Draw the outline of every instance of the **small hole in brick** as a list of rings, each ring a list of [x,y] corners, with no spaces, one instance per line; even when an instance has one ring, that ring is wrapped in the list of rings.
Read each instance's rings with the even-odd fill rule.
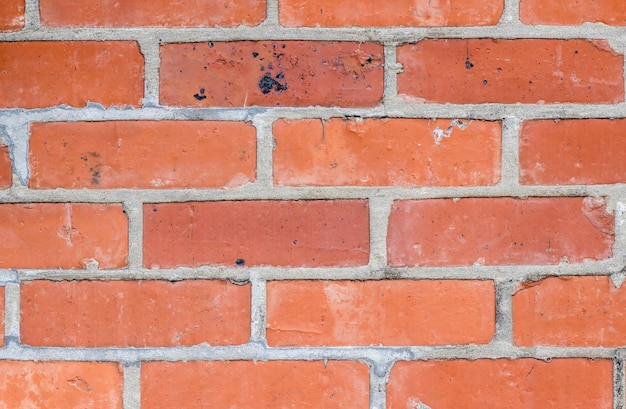
[[[245,264],[245,260],[243,259],[237,259],[235,262],[236,265],[239,266],[244,266]]]

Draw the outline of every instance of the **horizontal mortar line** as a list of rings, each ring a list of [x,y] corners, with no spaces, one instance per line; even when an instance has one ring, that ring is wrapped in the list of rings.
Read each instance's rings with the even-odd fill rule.
[[[399,267],[373,268],[369,266],[343,267],[252,267],[248,268],[220,266],[184,267],[173,269],[150,269],[146,268],[88,271],[90,270],[56,270],[36,269],[0,270],[0,278],[6,271],[8,278],[6,282],[41,280],[63,281],[68,280],[163,280],[170,281],[212,279],[227,280],[236,283],[247,283],[252,275],[259,280],[275,281],[304,279],[311,280],[435,280],[443,279],[466,280],[496,280],[507,279],[520,282],[527,281],[535,281],[548,276],[605,276],[620,272],[624,266],[618,257],[601,261],[587,261],[577,264],[537,265],[491,266],[474,265],[469,266],[427,267]]]
[[[203,345],[186,347],[122,348],[32,347],[17,345],[10,341],[7,347],[0,349],[0,360],[39,361],[115,361],[128,363],[142,361],[184,361],[203,360],[207,361],[240,360],[268,361],[277,360],[358,360],[374,363],[379,362],[463,359],[509,359],[532,358],[544,360],[566,358],[611,359],[621,354],[619,348],[525,347],[518,347],[497,344],[485,345],[467,345],[431,347],[425,346],[395,347],[387,346],[311,347],[275,348],[253,343],[237,346],[211,346]]]
[[[91,27],[61,28],[37,27],[33,29],[29,28],[20,31],[0,34],[0,41],[29,41],[44,40],[63,41],[86,40],[122,40],[129,41],[155,39],[162,43],[185,42],[267,40],[346,41],[390,42],[397,43],[418,41],[423,38],[501,38],[506,39],[529,38],[544,38],[557,39],[584,38],[593,39],[618,38],[626,34],[626,27],[610,26],[599,23],[589,23],[577,26],[533,26],[512,23],[493,26],[447,27],[290,27],[266,25],[255,27],[172,28],[150,27],[116,28]]]
[[[625,184],[603,185],[540,186],[431,187],[402,188],[398,187],[362,187],[350,186],[328,187],[277,187],[269,188],[260,185],[250,184],[241,188],[230,190],[204,189],[164,189],[158,190],[140,189],[29,189],[25,187],[13,187],[0,191],[0,203],[57,203],[74,202],[97,203],[118,203],[129,200],[150,204],[201,201],[212,201],[289,200],[366,200],[371,197],[383,196],[396,200],[410,200],[493,197],[563,197],[608,196],[622,197],[626,189]]]
[[[217,108],[191,108],[162,106],[138,108],[122,108],[114,107],[106,109],[98,104],[91,103],[82,109],[63,106],[37,109],[0,109],[0,117],[25,122],[82,121],[129,120],[206,120],[251,121],[256,117],[272,119],[281,119],[351,117],[374,118],[378,117],[427,119],[436,118],[467,118],[489,120],[500,120],[506,117],[515,117],[525,120],[539,119],[592,118],[626,118],[626,103],[610,104],[506,104],[496,103],[474,104],[436,104],[432,103],[418,104],[403,103],[399,96],[397,101],[387,107],[382,105],[370,108],[350,108],[313,106],[309,107],[277,107]]]

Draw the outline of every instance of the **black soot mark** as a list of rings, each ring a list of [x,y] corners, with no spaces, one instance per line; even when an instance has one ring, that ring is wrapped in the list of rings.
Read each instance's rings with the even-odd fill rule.
[[[263,94],[267,94],[273,91],[280,92],[284,91],[288,89],[288,85],[279,83],[276,79],[272,78],[272,72],[266,72],[264,76],[259,80],[258,86]],[[281,72],[275,77],[279,79],[284,78],[284,74]]]
[[[205,94],[205,90],[204,88],[200,88],[199,93],[194,94],[193,97],[199,101],[201,101],[207,98]]]

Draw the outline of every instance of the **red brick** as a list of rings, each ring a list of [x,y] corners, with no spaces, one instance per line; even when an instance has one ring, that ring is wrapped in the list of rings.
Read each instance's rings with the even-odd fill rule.
[[[339,200],[335,201],[242,201],[150,204],[144,205],[144,266],[151,268],[169,268],[181,266],[197,266],[211,264],[238,266],[263,265],[292,266],[350,266],[367,264],[369,256],[369,217],[367,200]]]
[[[612,361],[603,359],[592,360],[584,359],[554,359],[549,362],[532,359],[519,359],[515,360],[501,359],[481,359],[474,361],[457,360],[421,362],[398,362],[392,368],[387,389],[387,409],[399,409],[429,407],[439,409],[476,409],[489,408],[512,409],[539,408],[583,408],[606,409],[613,408],[613,390]]]
[[[143,57],[136,42],[126,41],[69,41],[65,42],[49,41],[35,42],[0,42],[0,108],[40,108],[64,104],[75,107],[83,107],[89,102],[99,103],[105,106],[140,106],[143,95]]]
[[[121,205],[117,204],[35,203],[33,204],[0,204],[0,228],[3,232],[3,238],[0,242],[0,268],[64,268],[68,269],[83,268],[88,259],[95,259],[103,269],[121,267],[126,265],[128,246],[128,222]]]
[[[0,143],[0,189],[7,188],[12,185],[12,162],[10,157],[9,148],[5,146]]]
[[[372,281],[362,282],[340,281],[277,281],[267,283],[267,339],[270,346],[314,345],[417,345],[474,344],[488,343],[495,333],[495,298],[493,282],[487,281],[440,281],[436,280],[412,281]]]
[[[568,2],[566,7],[559,7],[559,3],[546,0],[520,0],[520,19],[524,24],[567,25],[578,25],[587,22],[600,22],[609,25],[621,26],[626,25],[626,4],[621,0],[604,0],[600,1],[592,0],[578,0],[574,2]]]
[[[250,338],[250,285],[240,286],[221,281],[187,281],[174,283],[159,281],[116,281],[96,282],[90,281],[68,282],[34,281],[23,284],[21,291],[21,340],[24,344],[36,346],[93,347],[138,347],[187,346],[205,343],[213,345],[245,344]]]
[[[262,362],[258,361],[204,362],[151,362],[142,364],[141,379],[141,409],[194,409],[200,406],[208,408],[315,408],[335,409],[344,408],[364,409],[369,408],[369,378],[367,365],[359,362],[339,361],[330,361],[326,363],[319,361],[276,361]]]
[[[127,0],[113,4],[106,0],[75,0],[70,3],[63,0],[40,0],[41,21],[44,25],[56,27],[88,26],[109,27],[155,26],[168,27],[204,27],[250,25],[257,25],[265,19],[266,7],[265,0],[239,0],[235,2],[224,0],[152,0],[148,1],[136,0]]]
[[[287,41],[242,41],[238,42],[217,42],[186,44],[169,44],[161,46],[160,91],[160,102],[165,105],[200,107],[293,106],[320,105],[325,106],[362,107],[378,106],[382,98],[383,88],[383,46],[379,44],[347,42]]]
[[[418,186],[461,186],[494,185],[500,178],[501,122],[458,120],[394,119],[370,119],[358,120],[333,118],[328,120],[313,119],[295,120],[280,120],[274,123],[273,131],[276,142],[274,153],[274,180],[277,185],[303,185]],[[437,142],[437,130],[445,137],[447,131],[449,137]]]
[[[398,61],[403,65],[403,72],[398,75],[398,91],[408,102],[470,103],[615,103],[624,101],[624,78],[623,74],[624,56],[613,52],[606,41],[535,39],[500,40],[496,39],[450,39],[446,40],[424,40],[417,43],[400,46],[397,50]]]
[[[520,168],[520,183],[530,185],[608,184],[626,182],[626,138],[623,137],[626,132],[626,120],[586,119],[582,120],[540,120],[524,122],[521,130],[519,144]]]
[[[526,346],[545,345],[585,347],[613,347],[626,345],[626,289],[617,289],[608,277],[589,277],[554,277],[535,282],[524,283],[513,297],[513,318],[514,340],[516,344]]]
[[[357,3],[328,0],[316,0],[303,2],[302,0],[281,0],[279,4],[280,21],[282,25],[292,27],[306,26],[311,27],[374,26],[378,27],[393,26],[474,26],[493,25],[497,24],[502,13],[504,4],[503,0],[449,0],[440,4],[432,5],[430,0],[395,0],[382,2],[377,0],[362,0]]]
[[[5,330],[4,326],[5,310],[5,289],[4,287],[0,287],[0,346],[4,346],[4,340]]]
[[[64,408],[117,409],[123,408],[122,389],[123,376],[121,364],[115,363],[91,362],[40,362],[18,361],[0,361],[0,394],[4,408],[39,408],[43,409]]]
[[[0,31],[15,31],[24,27],[25,19],[24,21],[25,1],[23,0],[3,0],[0,4]]]
[[[475,198],[396,201],[393,205],[389,223],[388,244],[388,263],[393,266],[445,266],[481,264],[489,265],[534,264],[555,264],[565,261],[578,264],[586,259],[599,260],[611,257],[614,238],[614,216],[607,212],[605,198],[560,197],[519,199],[507,198]]]
[[[233,188],[255,180],[256,152],[255,128],[251,124],[238,122],[196,121],[114,121],[110,122],[39,123],[31,125],[30,154],[30,174],[29,187],[34,188],[193,188]]]

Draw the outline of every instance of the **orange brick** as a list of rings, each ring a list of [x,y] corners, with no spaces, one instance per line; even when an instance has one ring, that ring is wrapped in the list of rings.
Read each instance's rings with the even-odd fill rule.
[[[334,201],[242,201],[150,204],[144,205],[144,266],[152,268],[169,268],[181,266],[197,266],[211,264],[238,266],[263,265],[292,266],[347,266],[367,264],[369,257],[369,217],[367,200],[338,200]]]
[[[255,180],[256,152],[255,128],[250,124],[238,122],[198,121],[114,121],[110,122],[39,123],[31,125],[30,154],[30,174],[29,187],[38,188],[233,188]]]
[[[258,361],[206,362],[150,362],[142,364],[141,379],[141,408],[146,409],[195,409],[200,404],[208,408],[315,408],[336,409],[343,408],[364,409],[369,408],[369,378],[367,365],[359,362],[339,361],[330,361],[326,363],[318,361],[276,361],[262,362]]]
[[[479,198],[419,200],[396,201],[392,208],[389,224],[388,243],[388,263],[393,266],[447,266],[481,264],[489,265],[534,264],[555,264],[565,261],[579,263],[586,259],[599,260],[611,257],[614,238],[614,219],[612,214],[607,213],[605,198],[560,197],[519,199],[507,198]]]
[[[515,360],[501,359],[481,359],[474,361],[457,360],[421,362],[398,362],[392,368],[387,389],[387,409],[398,409],[428,407],[440,409],[474,409],[491,408],[514,409],[537,408],[583,408],[608,409],[613,408],[613,386],[612,361],[604,359],[591,360],[585,359],[554,359],[549,362],[532,359],[519,359]]]
[[[64,268],[68,269],[83,268],[85,262],[94,258],[102,269],[123,267],[126,263],[128,244],[128,222],[120,204],[90,204],[37,203],[33,204],[0,204],[0,228],[3,232],[3,238],[0,242],[0,268]]]
[[[333,118],[325,121],[318,119],[292,120],[280,120],[274,123],[273,131],[276,142],[274,153],[274,180],[277,185],[314,185],[321,186],[344,185],[377,186],[461,186],[494,185],[500,178],[501,122],[458,120],[394,119],[370,119],[358,120]]]
[[[25,21],[24,17],[25,5],[25,0],[3,0],[0,4],[0,31],[15,31],[24,27]]]
[[[99,103],[105,106],[140,106],[143,95],[143,57],[136,42],[126,41],[69,41],[65,42],[51,41],[38,41],[34,42],[0,42],[0,108],[40,108],[64,104],[75,107],[83,107],[89,102]]]
[[[159,281],[117,281],[95,282],[91,281],[69,282],[36,281],[23,283],[21,290],[21,341],[25,344],[35,346],[92,347],[129,347],[189,346],[204,343],[212,345],[244,344],[250,338],[250,285],[238,286],[222,281],[201,281],[169,282]]]
[[[115,363],[91,362],[40,362],[18,361],[0,361],[0,394],[4,408],[39,408],[43,409],[68,408],[119,409],[123,409],[122,388],[123,377],[121,364]]]
[[[5,310],[5,289],[4,287],[0,287],[0,346],[4,346],[4,342],[5,330],[4,326]]]
[[[168,44],[161,47],[160,102],[165,105],[196,107],[211,107],[282,106],[307,106],[312,105],[354,107],[370,107],[378,105],[382,99],[383,85],[383,45],[370,43],[302,41],[241,41],[237,42],[215,42],[188,44]]]
[[[292,27],[306,26],[311,27],[374,26],[378,27],[393,26],[474,26],[493,25],[497,24],[502,13],[504,4],[503,0],[451,0],[433,6],[429,0],[392,0],[383,2],[376,0],[362,0],[357,3],[345,2],[330,0],[317,0],[304,2],[300,0],[281,0],[279,4],[280,21],[282,25]]]
[[[514,342],[518,345],[528,346],[543,345],[586,347],[618,347],[626,344],[626,289],[617,289],[608,277],[552,277],[537,282],[525,283],[513,297],[513,316]]]
[[[615,103],[624,101],[624,77],[623,73],[624,57],[611,49],[606,41],[531,39],[502,40],[498,39],[449,39],[445,40],[424,40],[417,43],[400,46],[397,50],[398,61],[403,65],[403,72],[398,75],[398,92],[410,102],[464,103]]]
[[[266,0],[240,0],[236,2],[224,0],[151,0],[147,2],[140,0],[127,0],[113,4],[105,0],[75,0],[70,3],[63,0],[40,0],[41,21],[44,25],[56,27],[88,26],[109,27],[155,26],[168,27],[200,27],[254,25],[261,23],[265,18]]]
[[[372,281],[362,282],[340,281],[277,281],[267,283],[267,343],[272,346],[333,345],[420,345],[475,344],[488,343],[495,333],[495,296],[493,283],[489,281],[403,281]]]
[[[626,182],[626,140],[623,136],[626,131],[626,120],[586,119],[582,120],[540,120],[524,122],[520,134],[519,146],[520,166],[520,183],[530,185],[610,184]]]
[[[9,148],[5,146],[0,143],[0,189],[7,188],[12,185],[12,162],[10,157]]]
[[[578,0],[574,2],[567,3],[567,7],[559,7],[559,3],[546,0],[520,0],[520,19],[524,24],[567,25],[578,25],[587,22],[600,22],[609,25],[621,26],[626,25],[626,3],[621,0],[604,0],[600,1],[592,0]]]

